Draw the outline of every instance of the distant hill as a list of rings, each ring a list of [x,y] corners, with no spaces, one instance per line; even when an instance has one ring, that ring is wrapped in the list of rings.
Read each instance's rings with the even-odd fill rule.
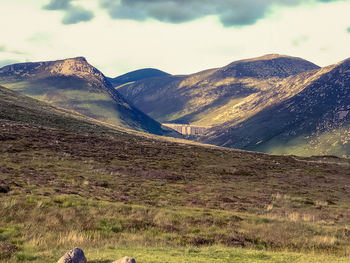
[[[62,60],[45,62],[23,63],[6,66],[0,69],[0,84],[8,88],[37,99],[45,101],[62,108],[75,111],[88,117],[110,124],[161,135],[169,133],[162,129],[160,124],[127,102],[112,86],[103,74],[87,62],[85,58],[80,57]]]
[[[110,82],[115,87],[122,85],[126,83],[137,81],[150,78],[157,77],[165,76],[169,76],[170,74],[160,70],[152,68],[146,68],[144,69],[136,70],[114,78],[107,78]]]

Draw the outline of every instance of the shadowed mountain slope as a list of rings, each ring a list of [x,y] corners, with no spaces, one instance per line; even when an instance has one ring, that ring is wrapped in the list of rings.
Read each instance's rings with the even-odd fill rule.
[[[165,76],[171,75],[167,73],[157,69],[150,68],[146,68],[144,69],[136,70],[117,77],[115,78],[107,78],[114,87],[116,87],[122,85],[126,83],[137,81],[149,78]]]
[[[259,97],[274,98],[267,101],[274,104],[274,99],[282,99],[283,96],[287,97],[299,92],[291,87],[286,91],[279,88],[279,83],[284,81],[287,78],[306,71],[319,69],[319,67],[310,62],[297,58],[278,55],[268,55],[258,58],[234,62],[229,65],[222,68],[208,70],[187,76],[170,76],[143,80],[124,85],[117,90],[139,108],[152,117],[161,122],[167,122],[182,123],[207,126],[218,125],[237,118],[236,114],[231,114],[232,108],[246,101]],[[248,118],[253,112],[240,112],[239,118]],[[277,93],[281,93],[277,98]]]
[[[102,73],[92,66],[82,57],[48,62],[27,63],[23,63],[6,66],[0,69],[0,84],[11,89],[34,98],[48,102],[56,106],[77,112],[84,115],[109,124],[157,134],[163,134],[168,133],[162,129],[160,124],[130,104],[115,90]]]

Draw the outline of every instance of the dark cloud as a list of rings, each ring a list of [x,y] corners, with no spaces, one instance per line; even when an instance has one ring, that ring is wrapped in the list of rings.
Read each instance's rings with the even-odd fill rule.
[[[4,66],[10,65],[16,63],[17,63],[20,61],[9,59],[5,60],[0,60],[0,68]]]
[[[191,21],[195,19],[212,15],[218,16],[222,24],[227,27],[232,26],[241,26],[254,24],[258,20],[265,17],[269,10],[273,6],[295,6],[302,3],[310,3],[314,1],[325,2],[332,2],[337,0],[217,0],[219,1],[211,0],[99,0],[102,7],[106,9],[112,18],[119,19],[130,19],[139,21],[143,21],[147,19],[153,19],[164,22],[173,23],[181,23]]]
[[[90,11],[83,8],[84,7],[72,5],[73,0],[50,0],[50,2],[46,5],[43,8],[47,10],[60,10],[65,11],[64,18],[63,16],[62,23],[66,25],[72,24],[76,24],[80,22],[86,22],[92,20],[94,16],[93,12]]]
[[[63,18],[62,23],[67,25],[70,24],[75,24],[81,22],[85,22],[89,21],[93,19],[94,15],[92,12],[81,7],[71,7],[65,14]]]
[[[51,0],[48,4],[43,7],[44,9],[49,10],[66,10],[70,8],[71,6],[71,0]]]

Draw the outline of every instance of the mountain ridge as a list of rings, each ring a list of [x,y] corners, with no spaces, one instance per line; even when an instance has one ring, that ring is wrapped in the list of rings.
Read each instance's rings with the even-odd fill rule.
[[[116,87],[127,83],[130,82],[141,80],[149,78],[165,76],[169,76],[170,74],[160,70],[153,68],[145,68],[143,69],[135,70],[119,76],[114,78],[107,78],[114,87]]]
[[[241,102],[247,97],[262,90],[266,90],[274,86],[279,68],[276,69],[271,67],[270,63],[265,55],[263,62],[259,61],[242,60],[228,65],[221,68],[210,69],[186,76],[170,76],[162,78],[155,78],[124,85],[117,90],[136,106],[152,117],[161,122],[169,122],[209,126],[224,123],[228,119],[219,119],[214,116],[207,118],[214,110],[220,114],[229,111],[231,107]],[[295,69],[300,65],[298,72],[320,69],[319,67],[311,63],[298,58],[274,55],[272,59],[283,59],[283,61],[274,61],[272,65],[285,64],[285,59],[296,65],[292,68]],[[233,71],[237,71],[236,67],[243,63],[248,73],[258,76],[264,65],[266,66],[263,72],[271,71],[269,75],[270,81],[261,82],[261,79],[237,77]],[[284,78],[294,72],[288,72],[281,66],[280,78]]]
[[[310,115],[309,122],[314,122],[313,130],[304,130],[315,138],[319,146],[311,147],[311,140],[298,139],[299,146],[293,145],[286,138],[292,139],[292,136],[286,137],[283,143],[291,145],[289,149],[278,143],[279,133],[277,127],[270,119],[283,123],[284,119],[281,117],[277,118],[279,106],[294,100],[302,95],[311,103],[304,103],[297,116],[295,112],[286,115],[291,119],[300,119],[303,111],[310,109],[312,103],[334,107],[333,111],[347,121],[346,110],[337,109],[337,100],[332,99],[328,102],[332,105],[324,104],[322,98],[315,93],[307,94],[305,90],[313,86],[320,88],[327,82],[329,86],[336,86],[338,82],[347,82],[348,70],[346,66],[350,59],[346,59],[336,64],[321,68],[312,63],[296,57],[274,54],[270,54],[260,57],[236,61],[224,67],[204,71],[187,76],[182,76],[175,80],[173,76],[167,78],[167,83],[162,83],[160,78],[157,84],[155,80],[141,81],[128,84],[118,89],[127,99],[131,101],[142,110],[161,122],[200,126],[212,126],[203,135],[193,137],[198,141],[222,146],[280,154],[303,154],[303,149],[305,155],[332,154],[345,157],[350,154],[347,137],[342,135],[340,131],[346,131],[346,124],[340,126],[331,120],[330,113],[324,117],[327,124],[333,128],[333,135],[330,134],[331,128],[322,132],[321,126],[314,125],[321,122],[317,115]],[[345,84],[344,88],[337,91],[339,96],[348,96],[347,90],[350,84]],[[275,150],[271,142],[267,148],[266,140],[274,138],[279,150]],[[289,127],[291,133],[299,125],[296,121],[292,121]],[[331,98],[331,90],[327,90],[323,96]],[[332,83],[326,77],[334,75]],[[345,100],[341,100],[345,107],[349,103]],[[326,144],[327,139],[334,142],[331,144]],[[333,146],[338,143],[343,143],[344,146]],[[336,73],[338,69],[344,73]],[[178,105],[177,109],[171,102]],[[288,133],[287,127],[283,132]],[[244,129],[245,125],[251,129]],[[258,119],[263,118],[264,122]]]

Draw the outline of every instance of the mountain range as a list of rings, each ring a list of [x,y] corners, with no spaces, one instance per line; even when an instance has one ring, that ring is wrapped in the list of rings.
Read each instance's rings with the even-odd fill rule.
[[[212,69],[189,75],[154,77],[124,84],[116,88],[125,98],[147,114],[160,122],[207,127],[201,135],[190,136],[190,138],[198,141],[221,146],[278,154],[313,155],[331,155],[348,156],[350,152],[350,136],[349,132],[350,118],[349,112],[350,108],[350,60],[345,60],[337,64],[322,68],[301,58],[272,54],[256,58],[238,61],[221,68]]]
[[[172,75],[160,70],[150,68],[133,71],[115,78],[106,77],[82,57],[54,61],[16,64],[0,68],[0,84],[24,95],[49,103],[58,109],[104,124],[162,135],[180,137],[177,131],[198,142],[233,148],[277,154],[289,154],[309,156],[314,155],[327,155],[350,156],[350,95],[350,59],[322,68],[301,58],[275,54],[237,61],[220,68],[211,69],[188,75]]]

